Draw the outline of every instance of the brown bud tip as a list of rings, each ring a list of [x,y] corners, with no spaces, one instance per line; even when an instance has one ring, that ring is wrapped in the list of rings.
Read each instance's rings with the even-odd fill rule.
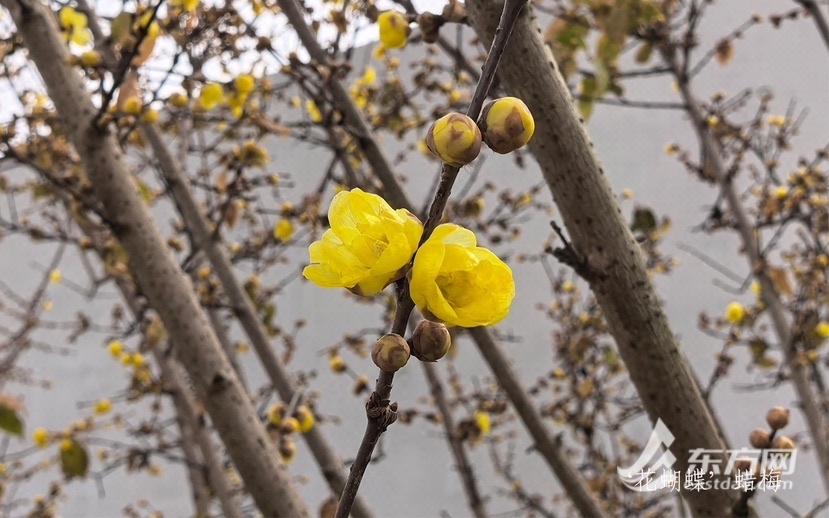
[[[407,364],[410,354],[410,349],[408,344],[404,338],[399,335],[391,333],[383,336],[376,342],[372,351],[372,360],[380,369],[386,372],[395,372]]]
[[[335,518],[338,505],[338,501],[335,497],[330,497],[322,503],[319,509],[318,513],[320,518]]]
[[[443,324],[427,320],[423,320],[417,326],[412,336],[412,353],[418,360],[429,362],[434,362],[444,357],[451,347],[451,337],[447,327]]]
[[[770,444],[770,432],[766,430],[762,429],[756,429],[751,432],[749,438],[750,444],[755,448],[768,448]]]
[[[771,447],[772,449],[781,450],[794,450],[795,446],[794,442],[789,438],[785,436],[779,436],[772,442]]]
[[[769,410],[766,417],[766,421],[773,430],[781,429],[787,426],[789,422],[790,412],[787,408],[776,406]]]

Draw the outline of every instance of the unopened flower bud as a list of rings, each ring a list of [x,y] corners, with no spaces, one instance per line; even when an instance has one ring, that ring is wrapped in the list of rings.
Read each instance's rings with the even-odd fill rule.
[[[399,335],[391,333],[383,336],[375,344],[372,353],[372,360],[380,369],[386,372],[395,372],[407,364],[410,356],[410,349],[408,344],[405,339]]]
[[[280,427],[280,431],[284,434],[289,435],[295,433],[299,431],[301,426],[297,418],[293,417],[289,417],[282,420],[282,423]]]
[[[425,138],[428,149],[438,158],[451,166],[460,167],[472,162],[479,154],[482,140],[481,131],[473,120],[467,116],[459,113],[450,113],[434,122],[429,129]]]
[[[772,449],[779,450],[791,450],[795,449],[795,445],[793,441],[789,438],[785,436],[782,436],[775,438],[771,445]]]
[[[773,430],[781,429],[788,425],[790,413],[789,409],[777,406],[769,410],[766,417],[766,421]]]
[[[295,443],[293,439],[287,436],[282,436],[279,443],[278,450],[280,455],[282,459],[285,464],[289,464],[294,458],[296,454],[297,448]]]
[[[424,12],[417,16],[416,22],[420,28],[422,38],[425,43],[435,43],[439,37],[439,29],[445,23],[445,19],[442,16],[427,12]]]
[[[516,97],[504,97],[492,101],[483,109],[479,123],[483,136],[484,142],[495,152],[501,154],[507,154],[526,145],[534,133],[535,125],[533,117],[525,103]]]
[[[412,353],[418,360],[429,362],[434,362],[444,357],[451,347],[451,336],[445,324],[433,322],[428,320],[423,320],[417,326],[412,336]]]
[[[770,444],[770,432],[766,430],[762,429],[756,429],[751,432],[749,438],[750,444],[755,448],[768,448]]]

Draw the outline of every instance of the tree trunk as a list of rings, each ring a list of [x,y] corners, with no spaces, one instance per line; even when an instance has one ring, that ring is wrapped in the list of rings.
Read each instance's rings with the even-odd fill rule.
[[[537,127],[529,148],[540,164],[545,181],[553,195],[570,235],[573,248],[584,261],[580,269],[595,294],[633,382],[652,421],[661,419],[676,437],[670,448],[678,461],[673,467],[685,474],[689,467],[689,451],[700,448],[721,451],[726,447],[719,436],[711,414],[696,385],[688,363],[671,330],[649,278],[637,244],[621,214],[566,85],[534,19],[532,8],[528,6],[517,23],[498,71],[502,86],[508,94],[521,98],[534,115]],[[466,5],[470,21],[483,44],[490,45],[503,5],[493,0],[469,0]],[[721,516],[729,514],[732,497],[727,491],[682,491],[696,516]]]
[[[267,516],[303,516],[309,514],[279,460],[278,453],[265,431],[248,397],[227,360],[189,281],[177,264],[139,194],[117,143],[107,128],[96,124],[97,109],[92,103],[79,74],[68,65],[69,53],[56,24],[54,14],[37,0],[0,0],[10,12],[34,62],[41,74],[70,140],[80,156],[97,197],[103,205],[107,223],[122,243],[130,258],[129,265],[149,303],[158,313],[176,347],[175,353],[185,367],[235,465],[261,512]]]

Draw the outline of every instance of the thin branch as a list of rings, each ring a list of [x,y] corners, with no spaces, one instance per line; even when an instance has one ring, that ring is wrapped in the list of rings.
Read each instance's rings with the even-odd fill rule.
[[[828,49],[829,49],[829,23],[815,0],[793,0],[804,7],[812,17],[817,27],[819,35]]]
[[[434,364],[426,362],[420,362],[428,382],[431,394],[441,414],[441,419],[452,454],[455,459],[457,469],[460,475],[469,506],[475,517],[483,517],[487,514],[483,500],[479,493],[474,473],[463,443],[457,435],[452,413],[445,396],[442,382]]]

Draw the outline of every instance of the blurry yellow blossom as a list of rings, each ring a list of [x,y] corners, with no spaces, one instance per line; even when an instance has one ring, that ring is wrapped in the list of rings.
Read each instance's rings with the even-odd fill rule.
[[[135,96],[131,96],[125,100],[123,111],[126,113],[132,115],[136,115],[140,114],[143,108],[143,102],[139,97]]]
[[[745,315],[745,310],[741,303],[735,301],[729,304],[726,309],[726,318],[730,323],[735,324],[739,324],[743,319]]]
[[[376,81],[376,70],[371,66],[367,66],[360,82],[364,85],[373,85]]]
[[[254,90],[255,86],[255,80],[251,75],[247,74],[242,74],[235,78],[234,82],[234,86],[237,92],[241,94],[249,94]]]
[[[785,186],[777,186],[774,193],[776,199],[782,200],[784,199],[788,196],[789,192],[789,189]]]
[[[154,123],[158,121],[158,112],[153,109],[149,108],[144,110],[141,116],[141,122],[146,124],[150,124]]]
[[[91,39],[91,34],[87,27],[87,17],[82,13],[78,12],[73,8],[68,6],[60,9],[59,16],[61,26],[65,29],[68,40],[80,46],[86,45]]]
[[[33,431],[32,439],[34,443],[40,448],[44,448],[48,444],[49,440],[49,432],[45,428],[39,427]]]
[[[99,52],[95,51],[88,51],[83,53],[80,57],[80,61],[83,66],[92,68],[100,66],[102,63],[102,58]]]
[[[300,405],[296,410],[294,415],[298,423],[298,430],[302,433],[306,433],[314,427],[315,423],[315,418],[313,413],[306,405]]]
[[[767,121],[770,126],[781,127],[786,124],[786,117],[781,115],[769,115]]]
[[[136,352],[132,354],[129,362],[137,367],[144,366],[145,362],[144,356],[140,353]]]
[[[329,366],[333,372],[340,373],[345,371],[347,367],[342,357],[338,356],[331,357],[329,362]]]
[[[720,120],[718,116],[714,115],[709,115],[706,121],[708,126],[714,128],[712,127],[716,127],[719,124]]]
[[[270,422],[277,426],[281,425],[282,421],[284,417],[285,409],[285,405],[281,401],[270,406],[267,411],[267,415]]]
[[[428,319],[432,315],[450,326],[471,327],[494,324],[506,317],[515,294],[515,286],[510,268],[493,253],[486,248],[478,247],[474,233],[455,224],[443,224],[438,226],[430,237],[422,246],[415,257],[411,276],[411,296],[416,305]]]
[[[474,418],[482,436],[486,435],[490,432],[491,428],[491,420],[490,416],[487,412],[479,411],[475,411]]]
[[[818,336],[822,338],[829,338],[829,322],[819,322],[815,328],[815,331]]]
[[[222,86],[217,83],[208,83],[201,90],[199,98],[199,105],[206,110],[211,110],[217,106],[222,101],[224,94]]]
[[[200,3],[200,0],[171,0],[170,5],[185,11],[190,12],[194,11]]]
[[[55,269],[50,271],[49,276],[49,281],[54,284],[57,284],[61,282],[62,278],[62,274],[59,270]]]
[[[406,209],[393,210],[380,196],[356,188],[350,191],[343,191],[335,195],[329,208],[328,215],[331,228],[324,233],[322,239],[311,244],[309,248],[310,264],[303,271],[304,276],[319,286],[347,288],[360,295],[369,296],[376,294],[402,274],[402,269],[410,260],[416,249],[423,231],[421,222]]]
[[[274,231],[274,237],[282,242],[288,242],[293,235],[294,231],[294,227],[290,220],[285,219],[281,219],[275,226]]]
[[[405,46],[411,31],[408,20],[405,15],[398,11],[391,10],[381,13],[378,17],[379,37],[382,48],[387,49],[400,48]]]
[[[116,358],[120,358],[123,351],[123,343],[118,340],[112,340],[108,345],[108,349],[111,355]]]
[[[98,400],[94,406],[94,412],[99,415],[103,415],[109,413],[112,407],[112,404],[110,400],[105,398],[105,399]]]
[[[309,116],[310,120],[315,123],[320,123],[323,119],[321,111],[313,100],[307,100],[305,106]]]

